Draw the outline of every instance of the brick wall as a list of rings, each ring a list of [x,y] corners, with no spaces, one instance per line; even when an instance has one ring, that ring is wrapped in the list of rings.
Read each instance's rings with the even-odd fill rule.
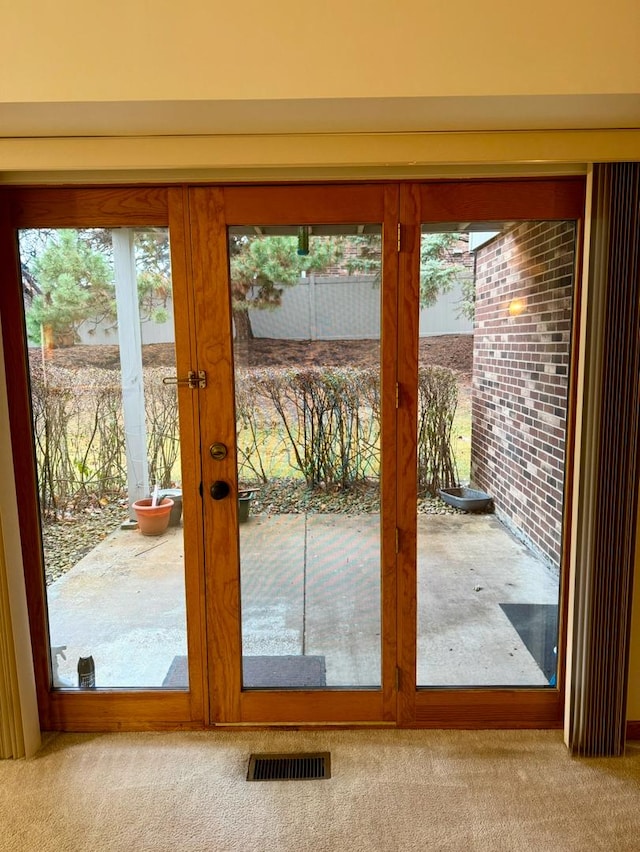
[[[476,251],[476,318],[472,406],[472,440],[471,483],[493,495],[497,514],[521,533],[554,567],[559,567],[561,546],[571,314],[574,265],[574,225],[566,222],[531,222],[518,225]]]

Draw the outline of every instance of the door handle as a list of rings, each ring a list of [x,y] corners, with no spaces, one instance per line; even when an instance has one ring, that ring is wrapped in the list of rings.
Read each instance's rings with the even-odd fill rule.
[[[211,496],[214,500],[221,500],[225,498],[229,495],[231,489],[228,483],[222,480],[218,480],[213,483],[210,488],[210,492]]]

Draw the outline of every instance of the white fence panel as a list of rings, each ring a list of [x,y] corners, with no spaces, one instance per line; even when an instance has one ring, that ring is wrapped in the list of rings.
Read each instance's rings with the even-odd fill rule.
[[[473,321],[459,316],[462,299],[462,283],[456,282],[449,293],[440,295],[435,304],[430,307],[422,309],[420,313],[419,335],[423,337],[450,334],[473,334]]]
[[[371,339],[379,337],[380,321],[380,287],[372,276],[328,278],[310,276],[283,290],[281,305],[273,310],[253,310],[249,312],[255,337],[298,340]],[[473,333],[473,322],[458,316],[462,297],[461,284],[455,284],[450,293],[440,296],[434,305],[420,311],[420,336]]]
[[[311,339],[310,294],[309,283],[307,279],[301,279],[299,283],[289,287],[282,287],[281,305],[274,309],[248,310],[254,336],[261,338],[305,340]]]
[[[149,320],[141,322],[141,334],[142,344],[161,343],[173,343],[175,339],[173,309],[171,300],[166,305],[167,321],[163,323],[159,323]],[[118,329],[111,324],[107,327],[103,323],[95,327],[94,323],[86,322],[79,326],[78,332],[81,344],[96,345],[116,345],[118,341]]]
[[[286,340],[376,339],[380,335],[380,287],[373,276],[347,276],[335,277],[308,276],[292,286],[282,288],[281,306],[273,310],[249,310],[254,337]],[[433,306],[421,310],[419,332],[421,337],[451,334],[472,334],[473,322],[458,316],[462,295],[461,284],[455,284],[450,293],[440,296]],[[175,339],[172,304],[170,300],[166,307],[168,316],[166,323],[146,321],[141,324],[142,343],[173,343]],[[78,329],[83,344],[117,344],[117,328],[95,327],[90,323],[86,323]]]
[[[373,277],[348,277],[341,280],[317,278],[313,288],[315,296],[315,337],[322,340],[345,339],[374,339],[380,337],[380,287]]]

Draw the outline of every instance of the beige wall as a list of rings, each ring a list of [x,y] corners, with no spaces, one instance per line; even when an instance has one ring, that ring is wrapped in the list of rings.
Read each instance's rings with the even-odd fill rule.
[[[181,100],[186,99],[257,99],[498,95],[618,94],[640,92],[638,41],[640,6],[636,0],[586,0],[539,0],[534,4],[498,0],[483,4],[468,0],[451,4],[410,0],[392,3],[387,0],[325,0],[318,4],[302,4],[294,0],[280,0],[274,7],[259,0],[227,3],[198,0],[111,0],[101,7],[81,0],[26,0],[3,5],[0,33],[0,102]]]

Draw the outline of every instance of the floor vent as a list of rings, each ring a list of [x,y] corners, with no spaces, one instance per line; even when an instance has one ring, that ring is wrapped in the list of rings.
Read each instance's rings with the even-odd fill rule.
[[[247,781],[292,780],[323,780],[331,777],[331,767],[330,752],[322,753],[265,754],[254,754],[250,756]]]

